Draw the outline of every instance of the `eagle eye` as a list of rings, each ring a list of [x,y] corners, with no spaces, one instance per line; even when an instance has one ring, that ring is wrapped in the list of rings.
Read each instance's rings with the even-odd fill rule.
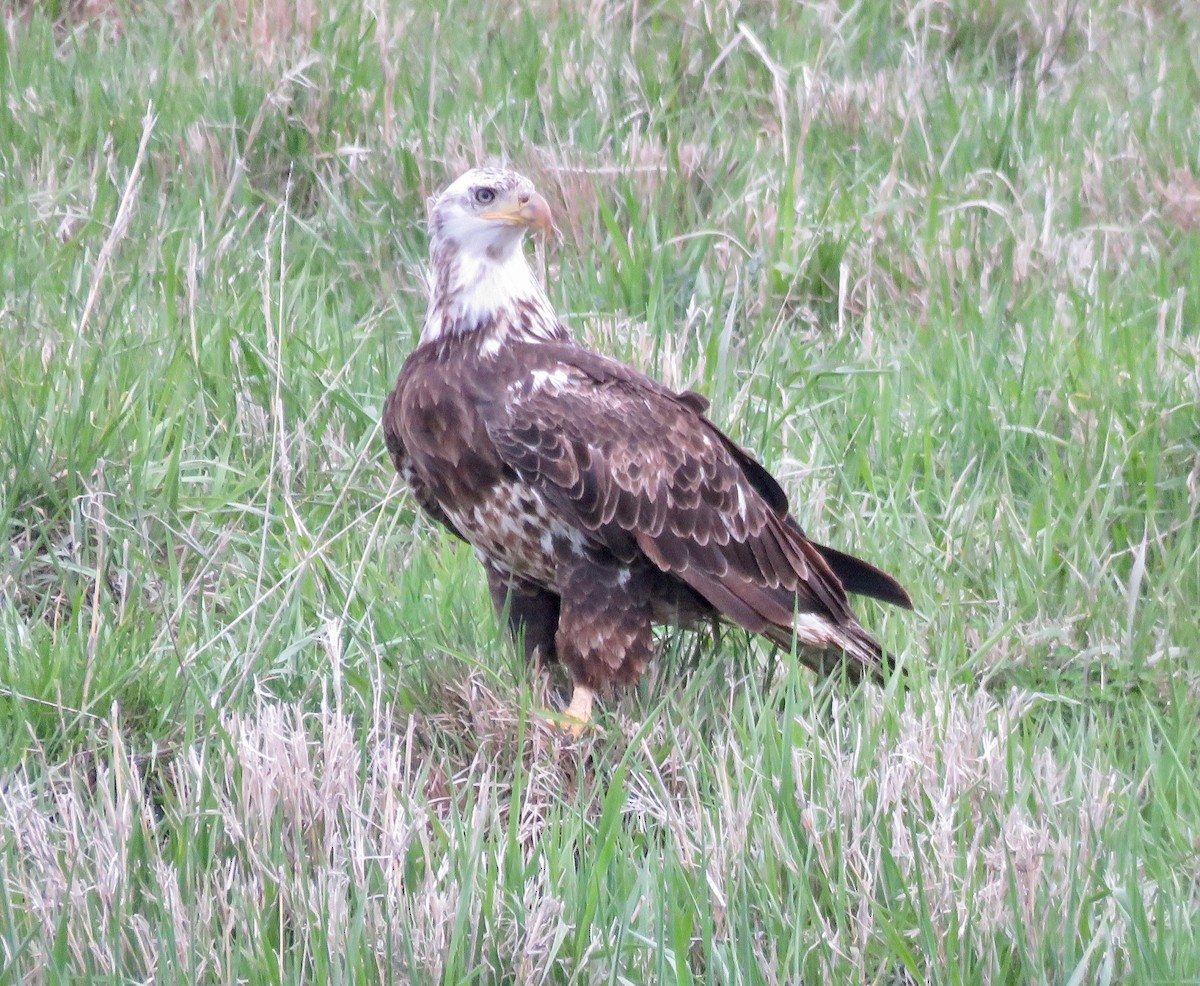
[[[487,205],[491,203],[495,200],[496,194],[495,190],[489,187],[481,187],[474,190],[474,197],[476,202],[481,205]]]

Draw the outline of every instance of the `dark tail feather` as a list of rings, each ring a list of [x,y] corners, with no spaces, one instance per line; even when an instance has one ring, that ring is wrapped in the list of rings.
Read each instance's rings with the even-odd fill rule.
[[[913,604],[907,592],[896,579],[861,559],[829,547],[812,542],[838,578],[847,592],[870,597],[907,609],[913,609]]]

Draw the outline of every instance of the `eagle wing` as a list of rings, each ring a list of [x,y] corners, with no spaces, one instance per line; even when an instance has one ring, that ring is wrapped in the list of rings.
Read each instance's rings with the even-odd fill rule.
[[[791,627],[797,613],[812,613],[839,626],[855,623],[843,587],[818,550],[789,517],[786,496],[766,470],[706,418],[704,399],[689,392],[677,394],[631,368],[588,352],[564,350],[554,364],[522,375],[491,411],[486,428],[502,459],[525,481],[535,486],[559,517],[627,564],[642,554],[662,570],[681,578],[730,620],[756,633]]]
[[[400,434],[398,423],[399,414],[397,406],[399,399],[399,387],[391,392],[385,400],[383,416],[383,427],[386,445],[391,460],[397,472],[405,482],[420,507],[436,522],[442,525],[452,534],[461,540],[467,540],[450,519],[433,493],[414,467]]]

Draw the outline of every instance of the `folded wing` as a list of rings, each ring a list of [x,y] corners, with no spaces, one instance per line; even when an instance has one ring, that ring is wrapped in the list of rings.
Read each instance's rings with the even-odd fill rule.
[[[687,583],[727,618],[750,631],[789,641],[794,628],[799,643],[849,649],[840,631],[855,630],[868,638],[856,622],[834,567],[850,572],[879,572],[849,556],[834,552],[834,566],[790,517],[785,494],[765,469],[703,416],[703,402],[690,393],[679,395],[619,364],[599,363],[586,367],[562,361],[515,384],[488,423],[488,431],[502,459],[528,483],[534,484],[561,517],[626,563],[641,555]]]

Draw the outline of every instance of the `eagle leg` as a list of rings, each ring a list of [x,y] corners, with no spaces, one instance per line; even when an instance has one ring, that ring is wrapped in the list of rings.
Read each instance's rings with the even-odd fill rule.
[[[556,594],[528,580],[500,569],[492,564],[485,564],[490,594],[498,615],[506,616],[513,639],[522,642],[527,661],[550,664],[558,661],[555,638],[559,623],[560,601]]]
[[[560,567],[562,595],[556,646],[558,658],[570,672],[574,685],[571,702],[563,712],[569,723],[563,727],[577,737],[589,720],[595,694],[612,682],[633,683],[639,679],[653,655],[652,612],[656,573],[648,569],[609,565],[578,557],[573,564]]]

